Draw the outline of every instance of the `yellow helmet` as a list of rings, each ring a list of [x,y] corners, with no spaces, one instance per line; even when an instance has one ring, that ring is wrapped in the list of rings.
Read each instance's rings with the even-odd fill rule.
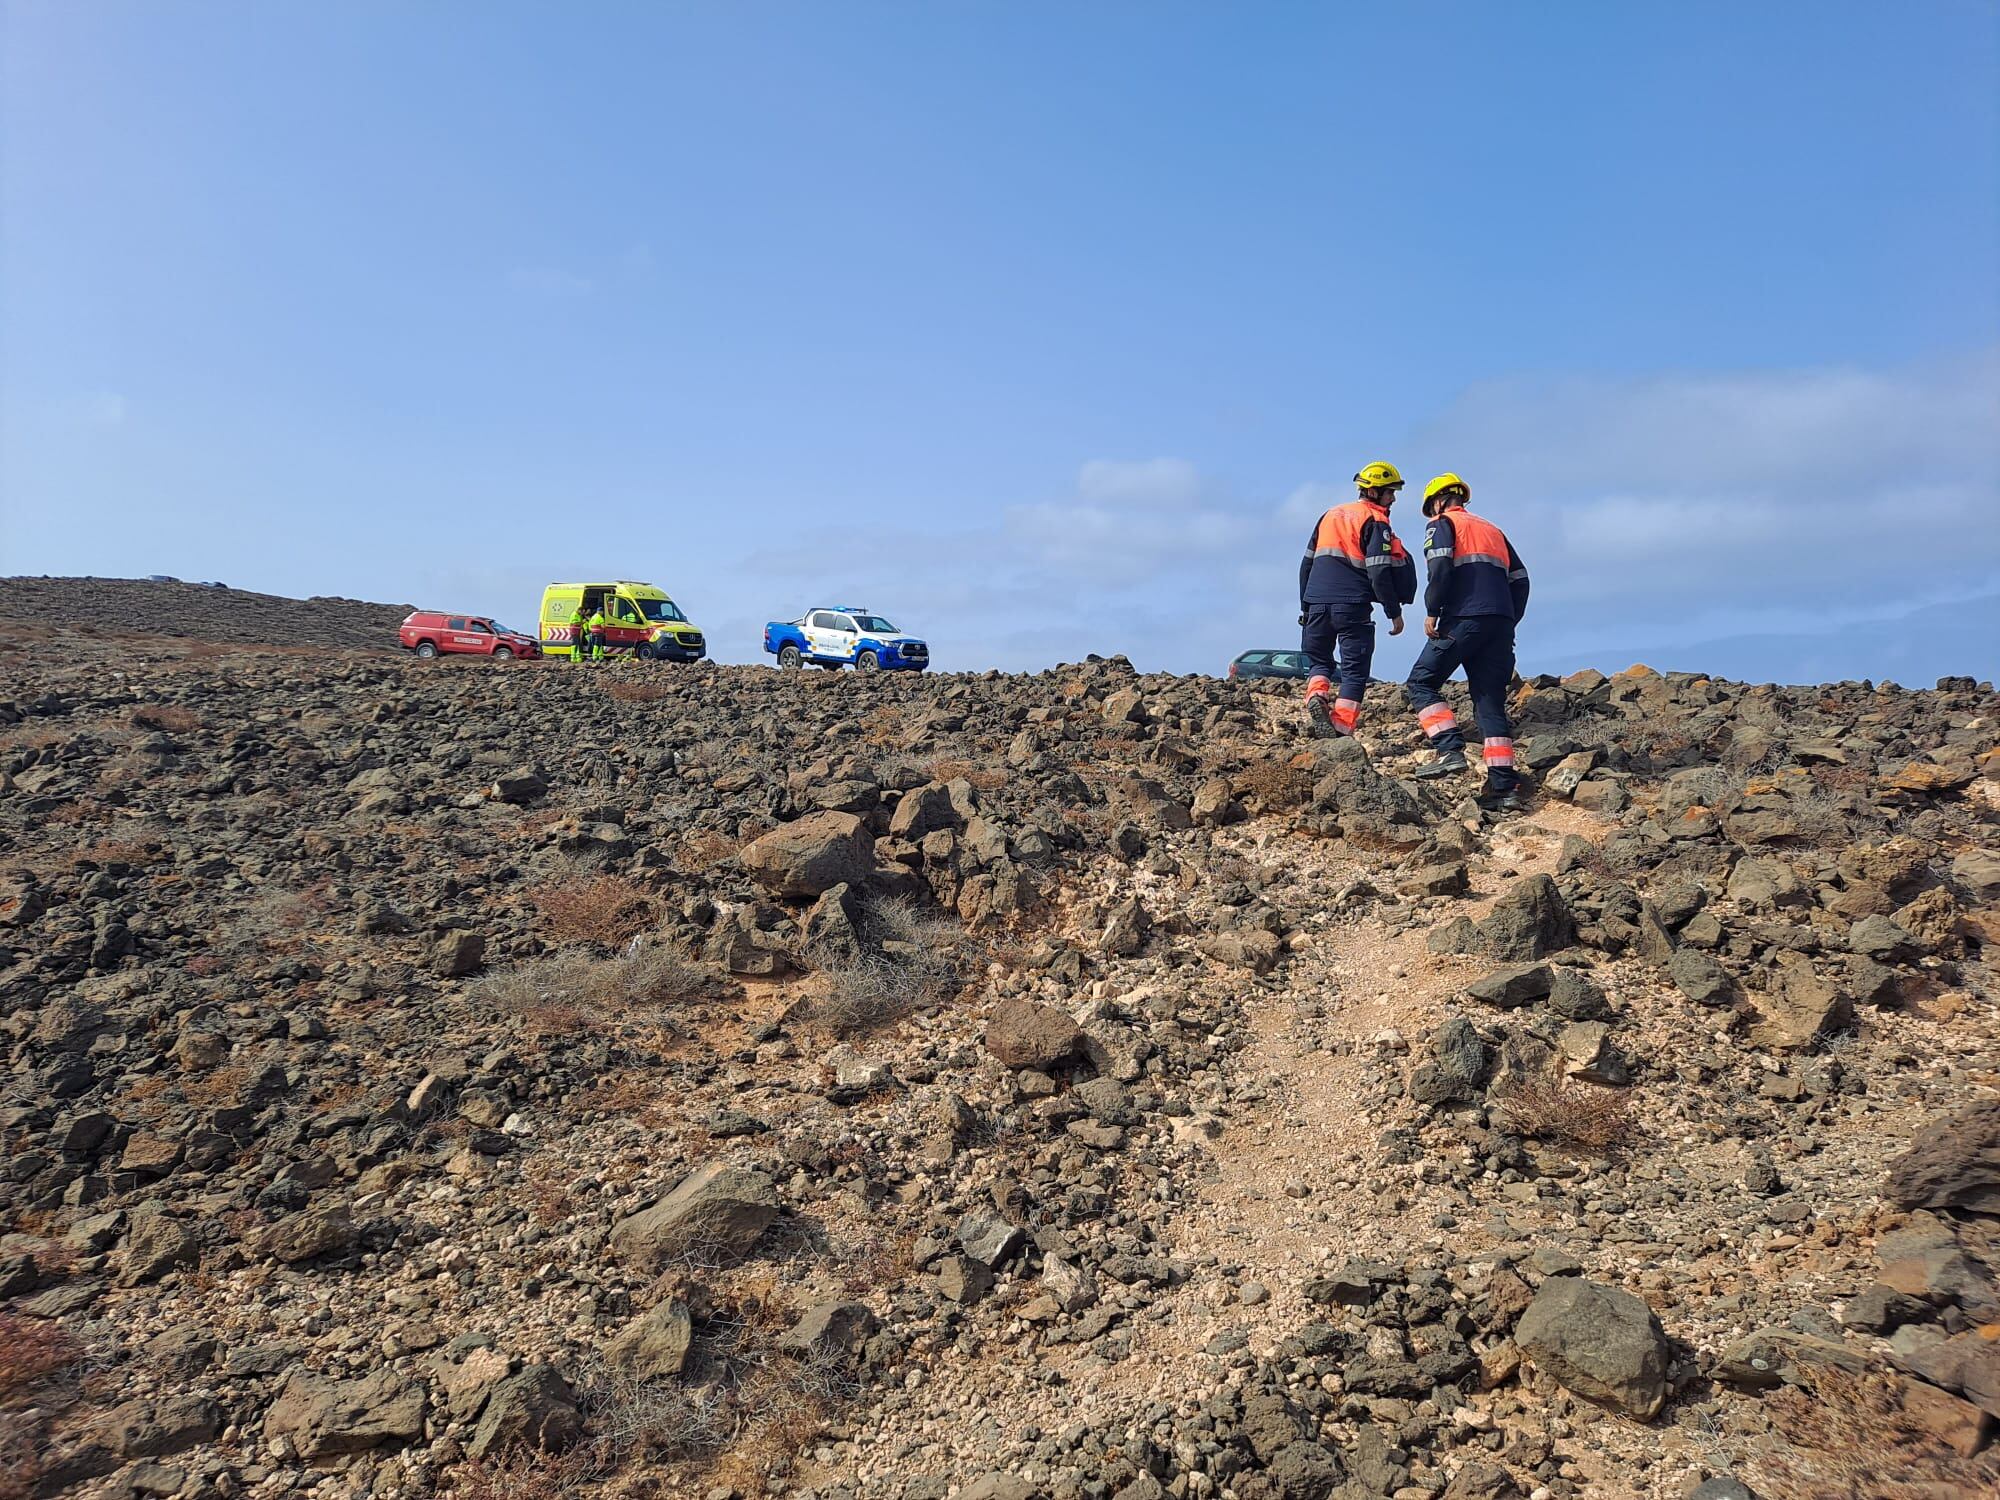
[[[1427,483],[1424,493],[1424,501],[1429,502],[1446,491],[1455,488],[1460,491],[1463,498],[1469,500],[1470,492],[1469,485],[1456,474],[1447,472],[1436,476]]]
[[[1390,463],[1377,461],[1366,465],[1354,475],[1354,481],[1360,489],[1400,487],[1405,483],[1398,469]]]

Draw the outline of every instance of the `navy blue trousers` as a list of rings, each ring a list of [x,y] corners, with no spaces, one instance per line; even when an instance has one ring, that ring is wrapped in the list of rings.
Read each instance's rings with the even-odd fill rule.
[[[1367,686],[1376,640],[1376,629],[1371,605],[1306,604],[1301,648],[1313,677],[1338,678],[1339,698],[1359,705]]]
[[[1464,666],[1476,721],[1484,740],[1483,753],[1489,790],[1508,791],[1518,785],[1507,696],[1515,668],[1514,621],[1504,616],[1444,617],[1436,637],[1429,639],[1410,673],[1406,686],[1424,732],[1440,754],[1463,749],[1466,743],[1451,710],[1442,700],[1442,688],[1455,670]]]

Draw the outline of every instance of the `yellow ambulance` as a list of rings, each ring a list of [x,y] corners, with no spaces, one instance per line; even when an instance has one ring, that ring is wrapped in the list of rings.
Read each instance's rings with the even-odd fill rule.
[[[545,656],[571,656],[578,649],[574,621],[579,609],[586,620],[601,610],[605,620],[605,654],[628,654],[665,661],[694,662],[706,656],[705,636],[686,617],[668,594],[651,584],[629,581],[593,583],[551,583],[544,591],[539,620],[540,641]]]

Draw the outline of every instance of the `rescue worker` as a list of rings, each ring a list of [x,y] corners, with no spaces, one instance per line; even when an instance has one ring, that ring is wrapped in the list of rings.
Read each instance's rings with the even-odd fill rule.
[[[1416,771],[1419,778],[1436,779],[1467,770],[1465,743],[1452,709],[1442,701],[1442,689],[1455,669],[1464,666],[1476,720],[1483,738],[1485,788],[1476,800],[1486,811],[1511,812],[1522,808],[1506,699],[1515,667],[1515,628],[1525,612],[1530,588],[1528,574],[1512,544],[1496,525],[1468,511],[1469,487],[1456,473],[1433,477],[1425,490],[1427,587],[1425,593],[1426,643],[1405,684],[1420,725],[1437,753],[1436,761]]]
[[[573,663],[582,663],[586,658],[588,631],[588,617],[580,601],[573,614],[570,624]]]
[[[1353,735],[1366,687],[1376,638],[1372,610],[1378,603],[1390,621],[1390,635],[1402,633],[1402,608],[1416,597],[1415,563],[1391,528],[1389,511],[1405,481],[1393,465],[1376,461],[1356,472],[1357,500],[1326,510],[1313,530],[1300,570],[1302,647],[1310,672],[1304,704],[1309,729],[1316,735]],[[1335,698],[1332,682],[1337,657],[1339,690]]]
[[[606,618],[601,607],[588,618],[588,637],[592,661],[603,661],[605,654],[605,632]]]

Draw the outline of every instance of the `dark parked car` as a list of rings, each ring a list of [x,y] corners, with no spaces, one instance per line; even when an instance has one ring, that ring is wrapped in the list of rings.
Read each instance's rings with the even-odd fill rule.
[[[1229,678],[1240,680],[1267,678],[1305,680],[1309,675],[1305,659],[1301,652],[1294,650],[1253,650],[1244,652],[1231,663],[1228,672]]]

